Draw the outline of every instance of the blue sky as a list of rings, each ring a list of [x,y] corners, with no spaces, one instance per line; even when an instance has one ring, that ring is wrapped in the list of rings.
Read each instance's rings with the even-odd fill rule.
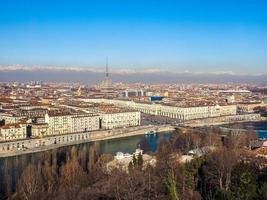
[[[0,0],[0,64],[48,65],[94,67],[103,66],[105,62],[105,57],[109,55],[110,65],[114,68],[158,68],[179,71],[231,71],[241,73],[267,73],[267,0],[222,0],[218,1],[196,0],[173,1],[167,0],[113,0],[79,1],[41,0]]]

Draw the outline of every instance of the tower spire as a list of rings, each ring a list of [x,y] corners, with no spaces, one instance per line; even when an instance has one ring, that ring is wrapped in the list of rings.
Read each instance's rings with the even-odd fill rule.
[[[109,75],[108,70],[108,57],[106,57],[106,77],[110,76]]]
[[[105,77],[104,79],[101,83],[101,87],[104,88],[111,88],[112,86],[112,82],[109,76],[108,65],[108,57],[106,57],[106,62]]]

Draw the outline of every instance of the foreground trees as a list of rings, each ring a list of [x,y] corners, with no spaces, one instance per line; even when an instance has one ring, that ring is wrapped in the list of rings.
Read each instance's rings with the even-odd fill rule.
[[[44,181],[42,175],[40,166],[37,167],[33,165],[29,165],[24,171],[18,184],[18,196],[21,196],[22,199],[32,200],[36,199],[40,199],[44,193]]]
[[[38,165],[28,165],[20,176],[16,191],[10,198],[13,199],[29,200],[34,199],[46,200],[50,199],[63,200],[67,199],[86,200],[163,200],[161,199],[182,200],[219,199],[245,199],[249,200],[262,199],[267,199],[267,181],[266,160],[262,160],[252,155],[245,149],[241,147],[244,143],[242,145],[228,146],[233,138],[227,138],[228,143],[223,143],[220,139],[219,135],[211,133],[197,135],[197,132],[187,132],[179,135],[168,140],[161,141],[157,151],[154,155],[157,161],[155,166],[142,167],[143,161],[141,155],[136,156],[133,161],[127,172],[119,168],[108,172],[105,164],[113,159],[111,155],[99,155],[98,151],[98,147],[91,147],[89,151],[78,151],[74,148],[65,156],[66,160],[62,163],[58,163],[56,157],[58,156],[53,153],[43,156]],[[183,163],[181,161],[181,156],[192,148],[201,148],[202,147],[211,146],[215,148],[201,157],[195,157],[190,161]]]
[[[79,161],[72,159],[74,160],[70,160],[63,166],[62,167],[60,171],[60,175],[59,184],[60,184],[59,189],[60,196],[62,196],[62,199],[66,199],[70,200],[75,199],[81,190],[84,186],[87,186],[87,181],[86,174],[81,166],[78,162]]]
[[[237,200],[245,200],[254,199],[257,197],[257,193],[258,183],[257,185],[258,177],[259,175],[257,165],[256,167],[254,163],[249,163],[242,161],[237,164],[233,170],[232,176],[231,179],[231,198]]]
[[[237,164],[238,160],[238,153],[232,150],[229,150],[225,148],[221,148],[211,153],[207,157],[202,169],[204,171],[206,178],[209,183],[214,185],[218,187],[219,189],[223,191],[223,190],[228,191],[230,186],[231,180],[231,176],[234,166]]]

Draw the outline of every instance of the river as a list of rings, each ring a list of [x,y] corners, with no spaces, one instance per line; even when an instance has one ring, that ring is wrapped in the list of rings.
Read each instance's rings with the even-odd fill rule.
[[[221,126],[229,128],[239,129],[243,129],[254,130],[257,132],[259,138],[263,139],[267,139],[267,121],[260,121],[256,122],[245,122],[229,124],[221,125]]]
[[[66,155],[70,153],[72,148],[75,146],[79,152],[88,152],[91,145],[97,145],[99,150],[99,154],[110,154],[114,155],[118,152],[129,153],[133,153],[139,145],[140,143],[145,141],[150,147],[150,151],[155,152],[157,148],[160,141],[164,139],[169,139],[172,132],[162,132],[158,133],[149,135],[143,135],[133,136],[125,138],[114,139],[101,141],[97,142],[91,142],[62,147],[52,150],[48,150],[51,152],[53,151],[57,153],[57,159],[58,163],[65,162]],[[21,174],[23,169],[29,164],[38,164],[43,157],[45,152],[39,152],[35,153],[26,154],[4,158],[0,158],[0,200],[5,190],[5,179],[9,178],[12,186],[9,186],[14,189],[18,178]]]

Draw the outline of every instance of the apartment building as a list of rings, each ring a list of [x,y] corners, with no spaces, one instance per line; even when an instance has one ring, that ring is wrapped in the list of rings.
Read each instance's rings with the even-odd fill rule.
[[[49,134],[48,131],[49,127],[47,123],[39,123],[37,124],[32,124],[31,127],[31,132],[33,137],[43,137],[48,135]]]
[[[48,135],[57,135],[69,133],[71,132],[71,115],[66,113],[52,113],[48,114],[45,114],[45,123],[47,123],[49,127],[48,130]]]
[[[57,135],[62,134],[79,132],[97,130],[99,129],[99,119],[100,121],[99,115],[95,114],[80,114],[60,113],[51,113],[45,115],[45,123],[47,123],[49,127],[48,130],[48,135]]]
[[[237,105],[223,105],[225,106],[220,106],[220,115],[218,116],[236,115],[237,113]]]
[[[239,112],[242,113],[253,113],[255,108],[260,107],[266,107],[266,104],[263,102],[255,102],[251,103],[241,103],[237,105],[238,109]]]
[[[101,128],[104,129],[111,129],[118,128],[135,126],[139,126],[140,125],[141,117],[141,113],[139,112],[133,112],[127,111],[129,112],[119,112],[109,113],[105,113],[101,115]]]
[[[25,118],[25,116],[17,115],[9,113],[0,113],[0,120],[4,120],[5,122],[5,124],[16,123],[18,123],[21,119]]]
[[[1,127],[0,128],[0,141],[5,141],[21,139],[26,139],[27,135],[27,127],[26,123],[9,123],[11,124],[7,124]]]
[[[71,132],[73,133],[78,132],[89,131],[98,130],[100,127],[100,117],[98,114],[94,114],[90,113],[91,114],[80,114],[72,115],[71,118]]]

